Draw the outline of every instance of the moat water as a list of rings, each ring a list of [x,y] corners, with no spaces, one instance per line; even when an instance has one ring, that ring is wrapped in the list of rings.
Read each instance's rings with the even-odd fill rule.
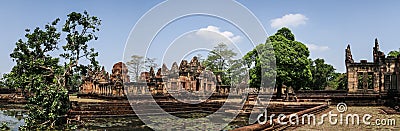
[[[0,105],[0,125],[3,123],[7,123],[7,125],[12,131],[16,131],[20,128],[19,127],[25,124],[24,122],[24,118],[27,117],[26,112],[27,111],[22,108],[23,107],[22,105],[18,105],[11,107],[3,107],[7,105]]]
[[[77,127],[78,130],[125,130],[130,129],[128,130],[149,131],[153,130],[148,127],[137,117],[111,117],[109,118],[95,118],[87,119],[84,123]],[[5,122],[12,131],[18,131],[19,127],[25,125],[24,120],[27,116],[27,111],[23,109],[23,105],[6,105],[2,104],[4,105],[0,105],[0,125]],[[198,118],[203,117],[209,115],[209,113],[195,112],[191,113],[179,113],[174,115],[178,117],[189,118]],[[226,130],[236,128],[241,126],[246,125],[245,118],[238,118],[236,119],[243,119],[230,124],[226,128]],[[161,121],[158,123],[165,123],[165,121]],[[212,124],[208,126],[213,126]]]

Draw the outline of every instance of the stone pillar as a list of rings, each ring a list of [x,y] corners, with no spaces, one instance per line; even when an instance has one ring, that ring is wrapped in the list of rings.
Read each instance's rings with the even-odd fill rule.
[[[348,88],[349,92],[356,92],[358,88],[358,78],[357,74],[358,76],[357,72],[353,71],[356,70],[352,67],[347,67],[348,69],[347,68],[347,73],[348,79],[347,77],[348,84]]]
[[[107,95],[110,96],[111,96],[111,94],[112,86],[110,84],[107,89]]]

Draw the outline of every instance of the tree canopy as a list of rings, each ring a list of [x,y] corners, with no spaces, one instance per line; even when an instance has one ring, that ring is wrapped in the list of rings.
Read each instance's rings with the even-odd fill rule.
[[[83,14],[75,12],[73,12],[67,15],[68,17],[62,29],[63,32],[66,33],[66,38],[67,43],[62,47],[65,52],[59,55],[67,61],[64,64],[65,70],[64,74],[65,78],[63,85],[69,89],[73,89],[77,90],[75,85],[80,85],[79,81],[78,83],[72,81],[78,79],[79,79],[81,75],[86,75],[88,68],[99,68],[99,64],[95,57],[99,56],[97,51],[96,53],[94,48],[90,48],[88,43],[92,40],[97,40],[97,35],[96,37],[95,32],[99,30],[98,26],[100,26],[101,22],[96,16],[90,16],[85,10]],[[80,63],[82,58],[90,61],[90,64],[84,65]]]
[[[214,48],[208,55],[207,60],[206,58],[203,62],[203,64],[206,68],[207,69],[211,71],[216,75],[221,75],[222,83],[222,84],[229,85],[231,84],[231,73],[229,69],[230,67],[233,63],[234,62],[233,59],[237,54],[231,49],[229,49],[227,45],[223,43],[219,43],[218,45],[214,47]]]
[[[390,51],[388,54],[388,56],[391,56],[396,57],[400,55],[400,47],[398,51]]]
[[[326,64],[324,59],[317,59],[313,61],[311,66],[312,78],[313,78],[311,82],[310,83],[309,87],[314,90],[323,90],[328,86],[328,82],[332,79],[333,79],[335,71],[334,67],[332,65]]]
[[[328,80],[328,87],[332,88],[330,89],[339,90],[347,90],[347,73],[333,73],[332,78],[331,76]]]
[[[90,16],[85,10],[84,14],[73,12],[69,14],[62,30],[65,35],[62,35],[62,32],[57,31],[57,25],[61,19],[57,19],[50,23],[45,25],[43,30],[37,26],[33,31],[26,29],[25,39],[20,39],[16,42],[16,46],[10,56],[16,64],[9,73],[4,75],[4,83],[9,87],[19,88],[24,92],[26,92],[25,96],[28,100],[27,108],[29,109],[28,116],[25,120],[26,125],[25,129],[51,129],[63,124],[61,120],[65,115],[69,109],[69,102],[68,89],[72,84],[73,77],[76,72],[83,73],[89,68],[97,66],[98,62],[94,59],[98,55],[92,47],[89,51],[88,42],[96,38],[93,33],[100,30],[96,27],[100,24],[100,20],[96,17]],[[66,60],[63,66],[59,64],[60,58],[52,55],[59,49],[60,41],[61,36],[66,36],[67,43],[61,47],[65,50],[60,56]],[[88,65],[78,64],[81,58],[88,59],[92,63]]]
[[[294,36],[289,29],[285,27],[277,31],[277,33],[271,36],[267,39],[266,44],[262,44],[258,45],[255,49],[247,53],[244,59],[248,62],[254,62],[255,66],[250,69],[250,86],[260,87],[257,83],[261,83],[261,78],[258,76],[262,76],[261,66],[257,63],[261,62],[257,55],[258,51],[264,50],[268,50],[269,47],[266,45],[272,45],[274,52],[276,64],[276,78],[277,96],[280,97],[282,93],[281,90],[282,86],[284,85],[292,87],[297,90],[301,88],[306,86],[307,84],[312,78],[311,69],[310,71],[311,60],[307,57],[309,57],[309,51],[307,47],[303,43],[296,41]]]

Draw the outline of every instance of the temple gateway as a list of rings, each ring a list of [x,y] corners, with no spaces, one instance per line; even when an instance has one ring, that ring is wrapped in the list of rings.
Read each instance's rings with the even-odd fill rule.
[[[379,44],[377,39],[375,39],[375,45],[373,48],[373,62],[369,62],[366,60],[360,60],[360,62],[355,62],[352,57],[352,54],[350,48],[350,44],[345,51],[345,55],[346,59],[345,59],[347,75],[348,85],[348,89],[349,93],[382,93],[384,94],[390,92],[400,92],[400,72],[399,68],[400,60],[400,56],[394,57],[388,56],[386,57],[384,53],[379,49]]]

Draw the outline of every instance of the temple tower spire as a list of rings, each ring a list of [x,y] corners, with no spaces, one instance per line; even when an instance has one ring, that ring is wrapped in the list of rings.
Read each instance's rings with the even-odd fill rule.
[[[345,51],[346,52],[345,56],[346,56],[345,62],[348,63],[353,63],[354,61],[352,57],[351,48],[350,50],[350,46],[349,43]]]

